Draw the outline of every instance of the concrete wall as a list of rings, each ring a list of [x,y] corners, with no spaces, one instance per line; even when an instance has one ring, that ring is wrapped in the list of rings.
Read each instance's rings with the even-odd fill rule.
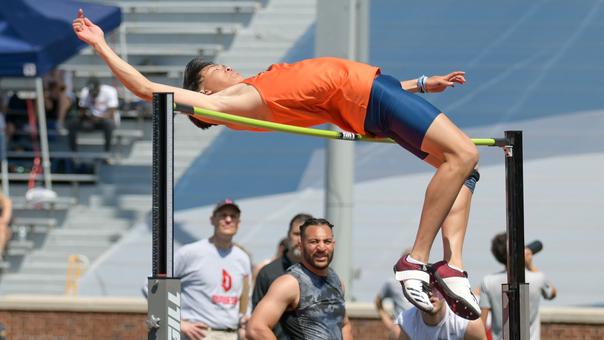
[[[146,317],[146,300],[134,298],[81,298],[57,296],[0,296],[0,322],[5,326],[7,339],[111,339],[130,340],[147,339],[147,330],[144,322]],[[588,308],[545,308],[541,310],[542,326],[542,339],[604,339],[604,309]],[[351,303],[347,307],[351,320],[355,339],[387,340],[386,333],[371,304]]]

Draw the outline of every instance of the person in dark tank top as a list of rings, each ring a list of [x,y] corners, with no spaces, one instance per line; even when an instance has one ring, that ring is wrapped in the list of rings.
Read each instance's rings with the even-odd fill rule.
[[[247,325],[246,332],[248,339],[255,340],[276,339],[271,329],[279,322],[285,334],[291,339],[309,340],[340,339],[347,340],[352,339],[352,333],[351,326],[346,313],[344,301],[344,290],[338,276],[329,266],[333,257],[335,242],[332,231],[333,225],[326,220],[313,218],[308,220],[300,227],[301,237],[302,262],[290,267],[287,274],[283,275],[272,283],[267,293],[256,307]]]

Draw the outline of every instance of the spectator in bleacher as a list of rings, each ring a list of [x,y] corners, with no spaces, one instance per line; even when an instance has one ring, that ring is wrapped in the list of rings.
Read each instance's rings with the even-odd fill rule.
[[[240,208],[231,200],[227,199],[218,203],[214,208],[210,221],[214,228],[214,233],[210,238],[201,240],[181,247],[175,254],[175,260],[174,277],[181,277],[181,332],[189,339],[195,340],[202,339],[209,340],[213,339],[236,340],[242,317],[247,313],[251,272],[251,262],[249,256],[239,247],[235,246],[233,239],[240,226]]]
[[[7,141],[6,134],[7,127],[6,123],[6,119],[7,105],[6,107],[7,98],[5,94],[0,90],[0,160],[5,160],[6,142]]]
[[[103,130],[105,139],[104,150],[109,152],[111,149],[112,134],[115,127],[114,115],[119,105],[117,89],[110,85],[102,84],[97,78],[93,77],[88,80],[87,86],[80,91],[79,102],[80,108],[78,118],[70,122],[68,126],[69,134],[69,146],[72,151],[77,151],[77,134],[79,130],[89,131],[92,130]]]
[[[525,247],[525,280],[529,285],[529,304],[530,340],[536,340],[540,339],[540,322],[539,309],[541,298],[551,300],[555,298],[557,294],[557,290],[546,278],[545,274],[537,269],[533,261],[533,252],[529,249]],[[502,284],[507,282],[507,272],[504,267],[504,270],[484,277],[480,289],[480,306],[482,310],[481,318],[486,328],[488,315],[491,314],[491,331],[493,340],[498,340],[503,339],[502,327],[503,323],[502,288]],[[492,240],[491,245],[491,251],[496,260],[507,268],[507,234],[504,232],[496,235]]]
[[[47,88],[49,83],[53,81],[64,86],[65,88],[65,95],[68,96],[71,101],[74,102],[75,98],[73,91],[73,71],[68,71],[54,68],[45,75],[43,79],[44,87]]]
[[[27,105],[25,100],[19,97],[18,93],[15,91],[9,96],[7,104],[5,117],[6,129],[6,142],[7,148],[16,149],[24,149],[31,145],[31,143],[27,142],[27,138],[16,133],[19,131],[29,131],[28,122]]]
[[[8,243],[11,238],[12,233],[10,223],[11,225],[12,213],[12,202],[9,197],[6,196],[2,193],[0,193],[0,261],[4,258],[6,247]]]
[[[70,109],[72,104],[71,99],[66,93],[66,86],[53,80],[47,83],[47,87],[45,91],[45,105],[47,124],[51,129],[55,129],[61,133],[63,130],[66,116]]]

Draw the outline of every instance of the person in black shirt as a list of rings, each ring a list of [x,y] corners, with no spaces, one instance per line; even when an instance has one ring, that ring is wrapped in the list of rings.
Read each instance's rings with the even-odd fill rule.
[[[284,255],[277,258],[265,266],[260,270],[256,279],[252,297],[252,305],[254,309],[267,292],[272,282],[281,275],[285,274],[290,266],[301,261],[300,238],[300,226],[313,217],[309,214],[301,213],[294,216],[290,222],[287,235],[287,246]],[[288,339],[283,334],[283,332],[279,324],[276,324],[273,330],[277,339]]]

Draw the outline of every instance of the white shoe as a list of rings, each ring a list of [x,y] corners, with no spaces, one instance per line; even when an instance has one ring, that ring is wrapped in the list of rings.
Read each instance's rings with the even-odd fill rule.
[[[473,320],[478,319],[481,313],[478,301],[472,292],[470,284],[465,271],[460,271],[450,267],[446,261],[441,261],[432,265],[433,276],[437,283],[438,288],[444,297],[452,311],[459,316],[466,319]]]
[[[433,311],[433,306],[430,300],[430,275],[427,266],[411,263],[407,261],[406,256],[402,256],[394,266],[395,278],[400,282],[404,296],[415,306],[420,310],[429,313]]]

